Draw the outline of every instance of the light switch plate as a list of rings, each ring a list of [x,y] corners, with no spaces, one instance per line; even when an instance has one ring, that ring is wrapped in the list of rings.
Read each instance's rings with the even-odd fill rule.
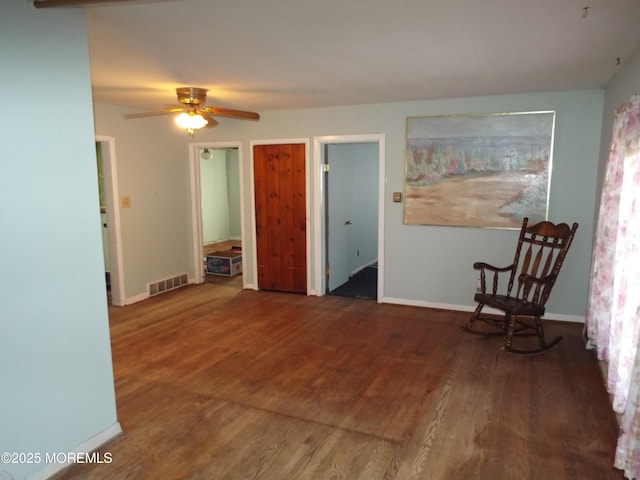
[[[400,192],[394,192],[393,195],[393,202],[398,203],[402,201],[402,193]]]

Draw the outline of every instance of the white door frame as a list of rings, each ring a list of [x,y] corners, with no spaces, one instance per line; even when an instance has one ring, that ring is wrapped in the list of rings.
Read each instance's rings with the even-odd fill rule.
[[[105,203],[107,222],[108,248],[109,256],[108,260],[111,286],[111,304],[117,306],[124,306],[126,302],[124,284],[124,271],[122,247],[120,213],[118,201],[119,197],[117,178],[117,168],[115,138],[110,136],[96,135],[95,139],[100,145],[102,155]]]
[[[305,145],[305,200],[306,222],[306,259],[307,295],[315,295],[316,293],[312,286],[313,270],[311,261],[312,257],[311,253],[310,212],[310,189],[311,183],[309,173],[309,138],[296,138],[294,139],[269,139],[254,141],[250,141],[250,167],[251,203],[251,226],[253,274],[253,289],[258,290],[258,277],[256,234],[255,211],[254,157],[253,152],[255,145],[303,144]]]
[[[241,220],[241,240],[243,248],[243,261],[245,261],[244,256],[245,239],[244,218],[243,169],[243,155],[241,142],[237,141],[231,142],[202,142],[192,143],[188,144],[189,154],[190,210],[192,235],[192,267],[194,275],[190,281],[197,284],[205,282],[205,274],[203,266],[203,260],[204,256],[203,249],[202,216],[201,195],[200,162],[199,150],[204,148],[221,149],[238,149],[239,179],[240,210]],[[243,288],[246,288],[246,280],[243,268]]]
[[[329,144],[352,143],[377,143],[379,152],[378,167],[378,262],[377,302],[381,302],[384,295],[384,226],[385,186],[386,182],[385,171],[385,134],[361,134],[355,135],[318,136],[313,138],[314,150],[312,169],[313,171],[315,220],[314,225],[314,235],[315,283],[318,297],[326,294],[326,283],[324,279],[324,268],[326,264],[325,243],[326,239],[325,232],[326,225],[325,220],[325,209],[324,194],[325,188],[322,167],[323,160],[322,155],[325,146]]]

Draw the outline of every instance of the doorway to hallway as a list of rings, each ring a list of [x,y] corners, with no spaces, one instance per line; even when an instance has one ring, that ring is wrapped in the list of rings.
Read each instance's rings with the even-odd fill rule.
[[[330,143],[323,146],[323,171],[325,199],[325,236],[326,262],[325,267],[326,291],[334,295],[373,299],[377,298],[378,230],[378,144],[373,142],[368,143]]]
[[[383,280],[384,260],[383,243],[384,225],[384,134],[321,137],[314,138],[314,169],[319,173],[316,181],[317,199],[320,213],[316,219],[315,258],[318,266],[316,278],[319,295],[332,294],[381,300],[384,289]]]

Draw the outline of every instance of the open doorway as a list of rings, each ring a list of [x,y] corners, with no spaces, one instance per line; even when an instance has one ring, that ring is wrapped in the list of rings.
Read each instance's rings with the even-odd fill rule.
[[[111,303],[111,291],[110,268],[109,248],[108,229],[108,224],[106,210],[104,174],[103,149],[101,143],[102,142],[95,141],[96,151],[96,155],[98,179],[99,200],[100,210],[100,217],[102,229],[103,262],[104,266],[106,288],[108,303]]]
[[[329,143],[324,146],[324,163],[323,170],[325,190],[325,260],[326,292],[334,295],[367,299],[377,299],[378,231],[378,148],[377,143]]]
[[[238,152],[238,148],[205,148],[200,149],[200,177],[203,249],[204,255],[209,255],[215,252],[233,250],[241,251],[242,244],[241,239],[240,186]]]
[[[195,283],[214,281],[218,283],[227,281],[242,286],[243,282],[242,267],[243,224],[242,199],[242,166],[240,145],[235,143],[199,143],[190,145],[190,164],[193,242],[194,259],[193,263]]]
[[[384,289],[383,280],[384,184],[384,134],[320,137],[314,140],[315,158],[315,169],[318,173],[316,202],[322,206],[316,224],[316,265],[320,266],[316,281],[319,295],[333,294],[381,300]]]
[[[242,254],[239,165],[238,148],[234,147],[227,147],[217,148],[205,147],[200,150],[200,182],[203,250],[205,277],[208,281],[227,279],[229,283],[241,284],[242,262]]]
[[[96,136],[96,159],[98,163],[98,181],[100,192],[100,216],[102,225],[106,284],[108,302],[116,306],[122,306],[126,304],[124,289],[122,244],[121,243],[120,213],[117,205],[118,193],[115,138],[105,136]]]

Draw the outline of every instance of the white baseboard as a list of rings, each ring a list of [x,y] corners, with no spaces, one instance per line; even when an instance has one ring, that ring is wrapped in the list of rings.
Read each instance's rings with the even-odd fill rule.
[[[147,299],[151,297],[150,296],[148,292],[145,292],[125,299],[125,305],[130,305]]]
[[[473,312],[477,305],[460,305],[423,301],[403,299],[390,297],[383,297],[380,302],[385,303],[404,305],[447,310],[469,312]],[[585,319],[584,316],[580,316],[563,314],[549,312],[545,314],[543,319],[579,323],[584,323]],[[502,312],[487,307],[483,312],[501,314]]]
[[[572,315],[549,312],[550,313],[546,313],[543,319],[551,320],[568,322],[577,323],[585,323],[585,317],[583,316]]]
[[[121,434],[122,430],[118,421],[110,427],[98,433],[80,445],[70,453],[78,454],[79,453],[89,453],[97,449],[109,441]],[[42,470],[27,478],[27,480],[44,480],[51,477],[70,465],[70,463],[56,463],[48,465]]]
[[[385,303],[439,309],[456,311],[473,312],[477,305],[462,305],[416,300],[389,297],[383,296],[377,303]],[[585,323],[585,316],[562,314],[549,312],[544,315],[544,320],[551,320],[578,323]],[[128,305],[150,298],[149,293],[143,293],[136,296],[127,298],[125,304]],[[247,283],[242,286],[245,289],[259,290],[258,285],[251,283]],[[484,312],[489,313],[500,314],[503,312],[487,307]],[[319,292],[315,289],[312,289],[306,294],[311,295],[318,295]]]
[[[368,267],[369,267],[378,263],[378,259],[377,258],[357,268],[349,273],[349,277],[350,277],[363,270]]]

